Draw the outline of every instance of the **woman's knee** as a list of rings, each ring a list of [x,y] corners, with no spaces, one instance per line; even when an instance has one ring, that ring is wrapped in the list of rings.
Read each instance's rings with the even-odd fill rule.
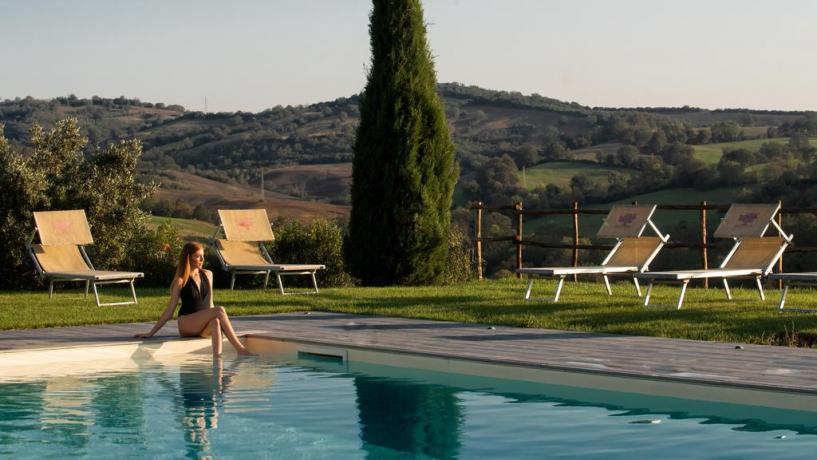
[[[215,306],[214,309],[218,319],[226,319],[227,317],[226,309],[224,307],[220,306]]]

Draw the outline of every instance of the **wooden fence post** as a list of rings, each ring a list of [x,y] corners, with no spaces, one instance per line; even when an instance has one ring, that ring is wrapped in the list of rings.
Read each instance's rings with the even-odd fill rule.
[[[516,233],[515,237],[516,253],[516,265],[517,269],[522,269],[523,247],[522,243],[523,225],[523,206],[522,202],[517,202],[514,207],[516,218]],[[517,278],[522,278],[522,273],[516,273]]]
[[[701,201],[700,206],[701,241],[701,253],[703,269],[708,271],[708,259],[707,236],[707,201]],[[708,289],[709,285],[708,278],[704,278],[704,288]]]
[[[482,232],[481,228],[482,220],[483,203],[479,201],[476,205],[475,236],[475,248],[478,280],[483,280],[483,269],[482,246]]]
[[[578,257],[579,231],[578,208],[578,201],[574,201],[572,205],[573,227],[573,239],[572,262],[572,266],[577,268],[578,264]],[[573,277],[573,281],[576,282],[578,281],[578,277],[574,273]]]

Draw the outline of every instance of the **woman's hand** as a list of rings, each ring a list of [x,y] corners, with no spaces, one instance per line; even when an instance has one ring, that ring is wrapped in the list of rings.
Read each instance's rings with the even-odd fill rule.
[[[149,333],[140,333],[134,335],[134,338],[149,338],[153,336],[153,334]]]

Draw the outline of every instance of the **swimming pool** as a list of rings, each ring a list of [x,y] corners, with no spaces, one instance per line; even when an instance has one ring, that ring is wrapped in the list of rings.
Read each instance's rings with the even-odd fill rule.
[[[72,372],[29,379],[8,379],[0,383],[0,456],[15,458],[81,457],[98,458],[511,458],[577,457],[586,458],[802,458],[813,455],[817,442],[817,415],[815,411],[652,395],[630,391],[618,385],[615,391],[565,384],[573,379],[591,379],[591,375],[573,374],[549,383],[516,378],[518,369],[508,368],[504,378],[467,371],[455,373],[441,371],[439,361],[407,356],[369,354],[374,359],[354,360],[345,351],[274,343],[258,359],[227,359],[215,364],[207,354],[181,354],[96,362],[91,366],[74,365]]]

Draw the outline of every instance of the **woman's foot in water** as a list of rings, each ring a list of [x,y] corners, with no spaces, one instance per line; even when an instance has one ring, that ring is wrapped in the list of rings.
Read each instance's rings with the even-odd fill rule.
[[[255,353],[250,352],[247,348],[242,348],[240,349],[236,349],[237,355],[240,356],[259,356]]]

